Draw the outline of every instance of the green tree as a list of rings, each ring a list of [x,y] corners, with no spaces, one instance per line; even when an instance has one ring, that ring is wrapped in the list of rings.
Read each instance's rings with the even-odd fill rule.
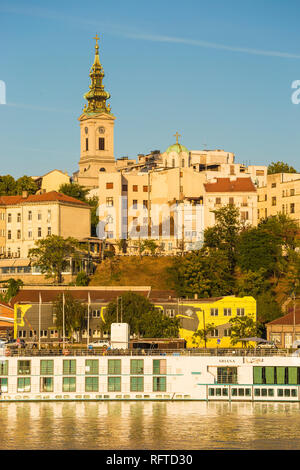
[[[95,237],[97,236],[97,226],[99,222],[98,210],[99,202],[99,198],[96,196],[91,197],[93,198],[89,198],[84,202],[86,202],[90,205],[91,209],[91,235]]]
[[[77,286],[88,286],[89,282],[89,276],[85,273],[87,272],[82,271],[77,274],[75,284]]]
[[[229,263],[231,273],[233,273],[236,265],[236,247],[242,226],[239,217],[239,209],[233,205],[230,204],[217,210],[212,211],[215,215],[215,225],[206,229],[204,232],[204,246],[214,250],[223,251],[226,253]]]
[[[56,325],[59,329],[63,330],[63,323],[65,326],[65,330],[66,336],[72,336],[75,332],[77,335],[77,340],[80,332],[86,325],[86,306],[79,301],[73,298],[70,293],[66,292],[65,294],[59,294],[54,304],[54,310],[56,317]]]
[[[245,230],[241,233],[237,247],[237,265],[244,271],[250,271],[254,272],[263,269],[268,277],[273,274],[278,273],[279,263],[283,261],[281,243],[277,236],[264,229],[262,225],[257,227],[252,227]]]
[[[90,190],[76,183],[63,183],[59,188],[59,192],[82,201],[83,202],[87,202],[87,195],[89,191]]]
[[[5,294],[0,294],[0,298],[5,302],[9,303],[11,299],[17,295],[20,289],[20,287],[24,285],[23,281],[20,279],[9,278],[11,279],[0,281],[1,284],[4,284],[3,288],[7,288]]]
[[[156,240],[146,239],[142,241],[141,246],[141,250],[142,252],[147,251],[149,251],[151,255],[154,255],[158,247],[157,243],[154,241]]]
[[[15,195],[16,193],[16,182],[14,178],[10,175],[3,175],[5,176],[0,176],[0,194],[1,196],[6,195]]]
[[[29,195],[34,194],[38,191],[38,186],[36,182],[30,177],[29,177],[25,175],[21,177],[16,181],[16,192],[18,195],[22,195],[23,191],[26,191]]]
[[[238,297],[248,296],[252,296],[255,298],[260,294],[267,290],[271,288],[270,281],[266,277],[266,270],[263,268],[261,268],[256,271],[247,271],[237,278],[235,292]]]
[[[242,317],[235,317],[230,320],[231,326],[231,343],[234,345],[238,343],[243,338],[256,337],[260,332],[258,325],[253,319],[247,316]]]
[[[273,162],[269,165],[268,166],[268,171],[267,169],[268,174],[285,173],[295,173],[297,172],[293,167],[288,165],[288,164],[281,161],[277,161],[279,162]]]
[[[181,256],[175,257],[172,261],[172,266],[167,270],[173,287],[176,291],[178,296],[182,297],[186,296],[191,297],[196,294],[200,297],[210,297],[224,295],[229,295],[233,293],[235,280],[231,273],[231,266],[225,251],[219,251],[202,248],[201,250],[193,251]]]
[[[52,235],[42,239],[38,240],[34,243],[36,247],[29,250],[29,257],[33,265],[40,268],[42,273],[46,275],[46,278],[52,278],[58,284],[62,284],[62,274],[68,266],[70,257],[76,258],[78,254],[78,241],[71,237],[64,239],[62,236]]]
[[[106,310],[105,317],[105,322],[102,326],[102,330],[110,331],[111,324],[118,321],[121,321],[129,324],[130,329],[130,333],[138,336],[142,335],[145,337],[163,337],[170,336],[174,337],[178,336],[179,320],[164,316],[162,312],[158,312],[154,305],[146,298],[142,295],[131,292],[127,292],[114,301],[109,304]]]
[[[215,328],[215,325],[213,324],[209,324],[205,325],[202,329],[198,329],[193,335],[192,343],[196,344],[200,341],[199,340],[204,342],[204,346],[206,349],[208,336]]]

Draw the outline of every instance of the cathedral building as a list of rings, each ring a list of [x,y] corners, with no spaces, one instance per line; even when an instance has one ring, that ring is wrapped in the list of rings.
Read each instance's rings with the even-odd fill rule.
[[[84,96],[87,102],[79,119],[81,148],[80,153],[79,170],[74,176],[74,181],[90,189],[91,196],[97,194],[99,198],[99,237],[116,246],[121,246],[120,240],[127,240],[130,252],[134,253],[140,245],[140,240],[146,238],[155,239],[161,251],[171,254],[198,248],[202,245],[204,229],[214,224],[214,210],[228,204],[233,204],[239,207],[241,220],[246,224],[255,225],[257,221],[257,188],[266,184],[267,167],[236,163],[234,153],[221,150],[190,150],[179,141],[180,134],[175,133],[176,141],[163,152],[155,150],[146,155],[140,153],[136,159],[125,157],[116,159],[114,153],[114,124],[115,118],[108,103],[110,95],[105,89],[103,84],[104,72],[99,56],[98,36],[96,34],[95,57],[90,72],[90,89]]]

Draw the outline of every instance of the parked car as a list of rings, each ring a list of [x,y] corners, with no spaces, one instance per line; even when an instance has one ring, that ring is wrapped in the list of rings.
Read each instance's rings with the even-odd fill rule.
[[[275,343],[274,343],[270,341],[266,342],[257,343],[257,348],[262,349],[268,349],[272,348],[274,349],[278,349]]]
[[[92,348],[96,347],[94,348],[101,347],[108,347],[110,346],[110,342],[107,340],[98,340],[90,343],[88,343],[88,347],[94,347]]]

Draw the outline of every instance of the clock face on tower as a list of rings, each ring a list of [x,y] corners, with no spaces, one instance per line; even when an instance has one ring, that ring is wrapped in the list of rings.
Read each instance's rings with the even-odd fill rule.
[[[105,128],[104,127],[100,127],[99,126],[98,131],[100,134],[104,134],[105,132]]]

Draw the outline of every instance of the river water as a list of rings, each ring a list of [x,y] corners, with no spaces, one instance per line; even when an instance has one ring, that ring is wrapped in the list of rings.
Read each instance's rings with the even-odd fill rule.
[[[164,402],[36,402],[0,403],[0,450],[16,449],[21,450],[53,449],[60,450],[74,449],[79,450],[109,449],[122,450],[128,449],[167,450],[241,449],[254,450],[300,450],[300,405],[291,403],[270,403]]]

